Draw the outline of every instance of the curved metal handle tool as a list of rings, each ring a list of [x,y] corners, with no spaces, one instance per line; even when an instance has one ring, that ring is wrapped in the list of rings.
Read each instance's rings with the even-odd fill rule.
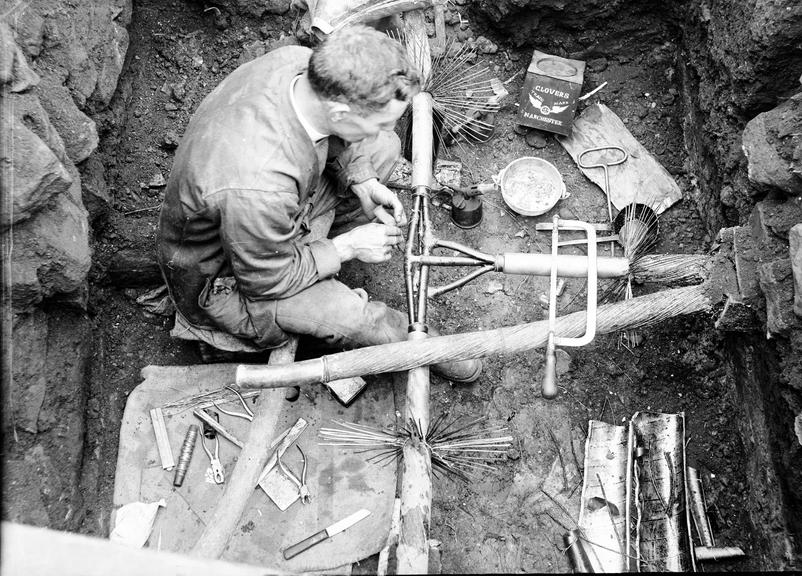
[[[598,289],[596,232],[592,224],[573,220],[560,221],[559,216],[554,215],[552,234],[552,264],[550,280],[549,307],[549,329],[542,387],[542,396],[547,399],[552,399],[557,396],[556,346],[583,346],[592,341],[595,336],[596,328],[597,293]],[[556,322],[557,298],[558,236],[559,229],[568,230],[584,230],[587,235],[587,283],[586,326],[585,333],[580,337],[557,337],[554,333]]]
[[[605,186],[604,191],[607,198],[608,217],[611,223],[613,222],[611,194],[608,167],[621,164],[627,160],[629,156],[628,152],[622,147],[615,145],[610,145],[587,149],[580,153],[577,159],[577,163],[580,167],[585,169],[594,168],[602,168],[604,172]],[[583,162],[584,156],[590,153],[604,151],[606,150],[614,150],[618,151],[623,155],[619,158],[612,161],[606,161],[593,164]],[[614,255],[615,249],[615,243],[611,241],[611,255]]]

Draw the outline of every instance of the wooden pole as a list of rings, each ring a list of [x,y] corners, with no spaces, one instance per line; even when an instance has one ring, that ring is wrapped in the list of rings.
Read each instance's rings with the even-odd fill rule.
[[[398,543],[396,551],[397,561],[396,574],[420,574],[428,572],[428,546],[431,514],[432,487],[431,472],[431,454],[426,443],[415,437],[404,445],[401,473],[400,512],[400,526]],[[428,430],[429,420],[429,409],[430,375],[428,366],[414,367],[408,373],[405,414],[406,422],[412,421],[424,436]],[[426,333],[417,331],[410,334],[410,341],[424,341],[428,339]]]
[[[224,491],[202,533],[191,552],[192,555],[208,558],[220,558],[242,515],[249,499],[258,483],[258,479],[270,455],[269,445],[276,432],[277,421],[284,401],[284,391],[274,388],[261,394],[254,412],[254,417],[248,431],[248,435],[231,476],[227,479]],[[293,363],[298,344],[298,337],[292,336],[290,340],[281,347],[272,351],[268,365]]]

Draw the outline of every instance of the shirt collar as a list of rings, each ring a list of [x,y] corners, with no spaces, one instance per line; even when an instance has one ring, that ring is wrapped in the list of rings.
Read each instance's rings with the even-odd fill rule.
[[[290,93],[290,101],[300,123],[306,132],[313,144],[317,145],[321,139],[328,138],[328,135],[322,133],[315,129],[311,124],[304,116],[299,109],[294,94],[294,88],[301,75],[293,77],[289,87]]]

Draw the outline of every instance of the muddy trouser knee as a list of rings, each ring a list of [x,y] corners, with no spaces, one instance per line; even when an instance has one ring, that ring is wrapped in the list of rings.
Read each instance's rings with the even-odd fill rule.
[[[370,301],[365,291],[361,289],[351,289],[337,280],[324,280],[291,297],[276,301],[276,324],[286,332],[310,335],[321,339],[334,346],[349,348],[376,345],[407,340],[408,328],[408,318],[406,314],[377,301]],[[443,375],[461,374],[466,372],[467,362],[448,362],[437,365],[435,369]],[[440,334],[434,329],[430,329],[430,335],[435,336]]]

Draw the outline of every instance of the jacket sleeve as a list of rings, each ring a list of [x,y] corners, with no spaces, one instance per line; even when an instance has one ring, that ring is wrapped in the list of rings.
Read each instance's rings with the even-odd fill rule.
[[[206,199],[219,212],[222,243],[243,294],[252,300],[269,300],[289,297],[317,282],[338,273],[340,267],[340,260],[332,240],[322,239],[307,243],[297,239],[300,222],[297,193],[237,189],[217,192]]]
[[[373,178],[379,178],[371,157],[372,150],[371,146],[376,138],[368,138],[356,143],[348,144],[337,138],[330,137],[329,152],[330,159],[326,167],[326,173],[337,180],[338,184],[339,195],[345,196],[350,192],[349,187],[354,184],[359,184]]]

